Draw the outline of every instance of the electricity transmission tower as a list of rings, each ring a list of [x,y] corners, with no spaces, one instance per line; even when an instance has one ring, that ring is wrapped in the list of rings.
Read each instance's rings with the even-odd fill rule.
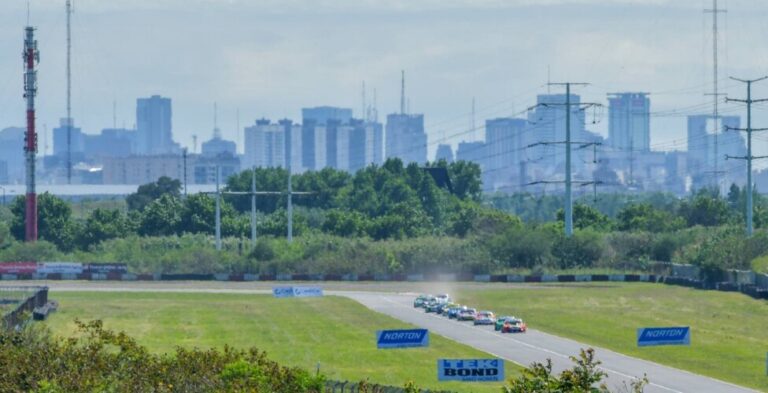
[[[288,177],[288,192],[278,191],[256,191],[256,167],[252,168],[251,191],[220,191],[220,168],[217,166],[216,183],[216,190],[213,192],[205,192],[205,194],[215,194],[216,207],[215,222],[216,250],[221,250],[221,231],[220,200],[222,195],[246,195],[251,196],[251,245],[255,246],[257,238],[256,199],[257,195],[268,195],[272,196],[279,195],[287,195],[287,233],[286,237],[288,242],[292,242],[293,236],[293,220],[292,195],[310,195],[314,192],[297,192],[292,190],[292,183],[290,173]]]
[[[716,188],[720,189],[720,175],[726,172],[719,170],[718,135],[720,131],[719,122],[719,110],[718,105],[719,97],[725,94],[719,92],[718,79],[718,14],[727,12],[727,10],[718,8],[718,0],[712,0],[712,9],[705,9],[703,13],[712,13],[713,19],[712,25],[713,47],[713,92],[705,95],[714,97],[713,104],[713,135],[714,163],[714,167],[712,172],[714,176],[714,184]]]
[[[746,213],[746,232],[747,236],[752,236],[753,232],[753,194],[752,171],[752,160],[759,159],[768,158],[768,156],[752,156],[752,132],[768,130],[768,128],[752,128],[752,104],[768,101],[768,99],[752,99],[752,84],[763,80],[768,79],[768,75],[757,79],[747,80],[732,78],[731,79],[747,84],[747,99],[736,99],[726,98],[726,102],[738,102],[747,104],[747,128],[742,128],[726,127],[727,130],[743,131],[747,133],[747,155],[742,157],[726,156],[727,159],[741,159],[747,161]]]
[[[71,184],[72,180],[72,131],[73,121],[71,111],[71,16],[74,11],[72,5],[71,0],[66,0],[66,39],[67,43],[66,50],[66,76],[67,90],[66,94],[67,130],[66,138],[67,142],[67,184]]]
[[[566,124],[565,141],[544,142],[540,142],[529,145],[528,148],[541,145],[556,145],[561,144],[565,145],[566,154],[565,171],[565,182],[553,181],[542,181],[529,184],[565,183],[565,204],[564,208],[565,218],[565,235],[569,237],[573,235],[573,212],[572,189],[573,182],[572,177],[572,145],[576,144],[582,147],[594,146],[600,144],[595,142],[573,141],[571,134],[571,107],[575,106],[581,109],[601,105],[597,103],[571,103],[571,86],[585,86],[589,84],[585,83],[576,83],[567,82],[563,83],[548,83],[548,86],[565,86],[566,90],[565,103],[541,103],[528,109],[528,110],[541,106],[545,107],[556,106],[565,106],[565,120]],[[595,182],[574,182],[583,185],[598,184]]]

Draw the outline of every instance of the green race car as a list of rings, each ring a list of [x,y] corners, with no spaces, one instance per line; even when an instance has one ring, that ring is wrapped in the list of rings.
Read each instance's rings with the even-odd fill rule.
[[[515,317],[513,316],[501,316],[496,319],[495,326],[495,331],[501,331],[503,326],[507,319],[515,319]]]
[[[431,299],[434,299],[434,297],[430,295],[429,295],[424,294],[420,295],[415,299],[413,304],[414,308],[425,308]]]

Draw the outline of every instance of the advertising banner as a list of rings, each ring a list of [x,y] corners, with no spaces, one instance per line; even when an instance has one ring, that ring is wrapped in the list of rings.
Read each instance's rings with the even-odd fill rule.
[[[293,287],[273,287],[273,294],[275,298],[286,298],[293,297],[294,295]]]
[[[428,330],[424,329],[409,329],[405,330],[380,330],[376,332],[377,342],[377,348],[382,349],[420,347],[427,347],[429,344],[429,337]]]
[[[650,328],[637,328],[637,345],[642,346],[679,345],[690,345],[690,327],[654,327]]]
[[[0,265],[0,274],[34,274],[37,270],[37,262],[2,262]]]
[[[504,381],[504,361],[501,359],[441,359],[437,361],[438,363],[438,381],[489,382]]]
[[[42,274],[65,274],[69,273],[74,274],[81,274],[83,271],[83,267],[82,263],[66,262],[44,262],[38,264],[37,269],[37,273]]]
[[[319,297],[323,296],[323,290],[319,287],[300,286],[298,287],[293,287],[293,297]]]

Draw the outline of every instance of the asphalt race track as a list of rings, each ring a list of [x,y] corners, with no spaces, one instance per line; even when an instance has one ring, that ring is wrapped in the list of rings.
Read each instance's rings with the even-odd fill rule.
[[[349,297],[373,310],[428,330],[433,333],[501,358],[526,366],[534,362],[544,362],[548,359],[552,360],[554,370],[559,371],[573,365],[569,357],[590,346],[571,340],[530,329],[524,334],[501,334],[494,331],[492,326],[474,326],[468,322],[456,322],[435,314],[429,314],[412,306],[415,295],[381,291],[385,289],[374,285],[368,287],[360,282],[352,285],[337,283],[320,283],[326,294]],[[608,375],[608,387],[624,392],[623,386],[639,376],[647,375],[651,383],[644,392],[653,393],[686,392],[709,393],[729,393],[756,392],[753,390],[685,371],[661,365],[592,346],[596,351],[598,359],[604,363],[603,369]],[[55,296],[56,291],[158,292],[246,293],[271,293],[271,288],[275,283],[160,282],[145,283],[64,281],[30,282],[20,282],[14,285],[48,285]],[[396,290],[406,291],[415,289],[403,287]],[[281,282],[276,285],[291,285]],[[319,285],[303,283],[299,285]]]
[[[347,296],[374,310],[431,331],[430,332],[473,347],[501,358],[526,366],[536,361],[541,362],[551,358],[554,370],[558,371],[572,366],[569,356],[578,354],[581,349],[589,346],[571,340],[529,329],[525,334],[502,334],[495,332],[493,326],[475,326],[468,322],[457,322],[435,314],[427,314],[422,310],[413,308],[413,296],[393,294],[350,292],[339,292],[338,295]],[[602,369],[609,375],[607,387],[620,391],[624,384],[646,374],[651,383],[644,391],[649,393],[690,392],[734,393],[755,391],[721,381],[639,359],[626,356],[604,349],[593,347],[596,351],[598,359],[605,365]]]

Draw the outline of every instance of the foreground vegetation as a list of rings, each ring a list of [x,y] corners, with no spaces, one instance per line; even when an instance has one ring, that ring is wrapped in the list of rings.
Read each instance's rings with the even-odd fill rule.
[[[601,283],[561,286],[557,285],[534,289],[461,290],[457,295],[459,301],[484,309],[491,309],[501,314],[520,315],[533,328],[625,354],[764,391],[768,390],[768,382],[765,377],[765,349],[768,344],[768,331],[764,328],[768,321],[768,305],[765,301],[752,299],[737,293],[703,291],[679,287],[637,283],[633,284]],[[691,326],[691,345],[668,347],[636,347],[636,328],[655,326]]]
[[[314,371],[319,365],[321,373],[331,379],[356,381],[368,378],[377,383],[401,387],[409,380],[425,388],[450,390],[460,392],[498,392],[503,383],[477,384],[436,382],[435,360],[441,358],[485,358],[487,354],[437,336],[430,337],[430,347],[399,350],[377,350],[375,343],[375,330],[408,328],[407,324],[372,311],[349,299],[330,296],[311,299],[276,299],[266,295],[182,293],[130,293],[56,292],[51,294],[60,304],[60,309],[47,323],[55,335],[68,337],[76,333],[75,317],[84,320],[101,319],[107,329],[125,332],[153,354],[174,353],[176,345],[191,351],[194,347],[223,349],[226,345],[239,349],[255,347],[269,354],[269,358],[282,364]],[[507,362],[506,369],[510,377],[519,375],[520,367]]]
[[[389,159],[382,167],[371,166],[352,175],[330,169],[293,175],[294,190],[312,192],[295,198],[294,244],[284,241],[286,231],[285,196],[259,196],[257,203],[259,240],[253,248],[250,243],[250,201],[248,196],[226,195],[222,203],[223,252],[213,251],[215,199],[205,194],[182,196],[180,182],[166,178],[142,186],[125,200],[126,211],[107,207],[117,202],[96,203],[94,208],[75,204],[80,216],[73,214],[73,206],[47,193],[39,196],[41,242],[33,245],[22,243],[24,208],[23,196],[15,199],[8,210],[0,208],[0,261],[31,260],[68,260],[86,262],[126,262],[135,273],[268,273],[385,274],[438,272],[501,273],[523,270],[536,273],[578,269],[602,269],[616,271],[647,271],[652,260],[700,265],[710,281],[719,281],[722,269],[767,269],[760,258],[768,255],[768,199],[756,194],[755,235],[748,239],[742,230],[745,191],[734,185],[725,197],[712,190],[699,190],[684,199],[665,194],[642,194],[631,199],[621,195],[601,195],[597,201],[583,200],[574,206],[575,236],[564,237],[560,197],[524,195],[480,195],[480,168],[464,162],[432,164],[426,169]],[[255,169],[258,190],[285,190],[288,173],[280,168]],[[248,191],[253,171],[247,170],[227,179],[226,191]]]

